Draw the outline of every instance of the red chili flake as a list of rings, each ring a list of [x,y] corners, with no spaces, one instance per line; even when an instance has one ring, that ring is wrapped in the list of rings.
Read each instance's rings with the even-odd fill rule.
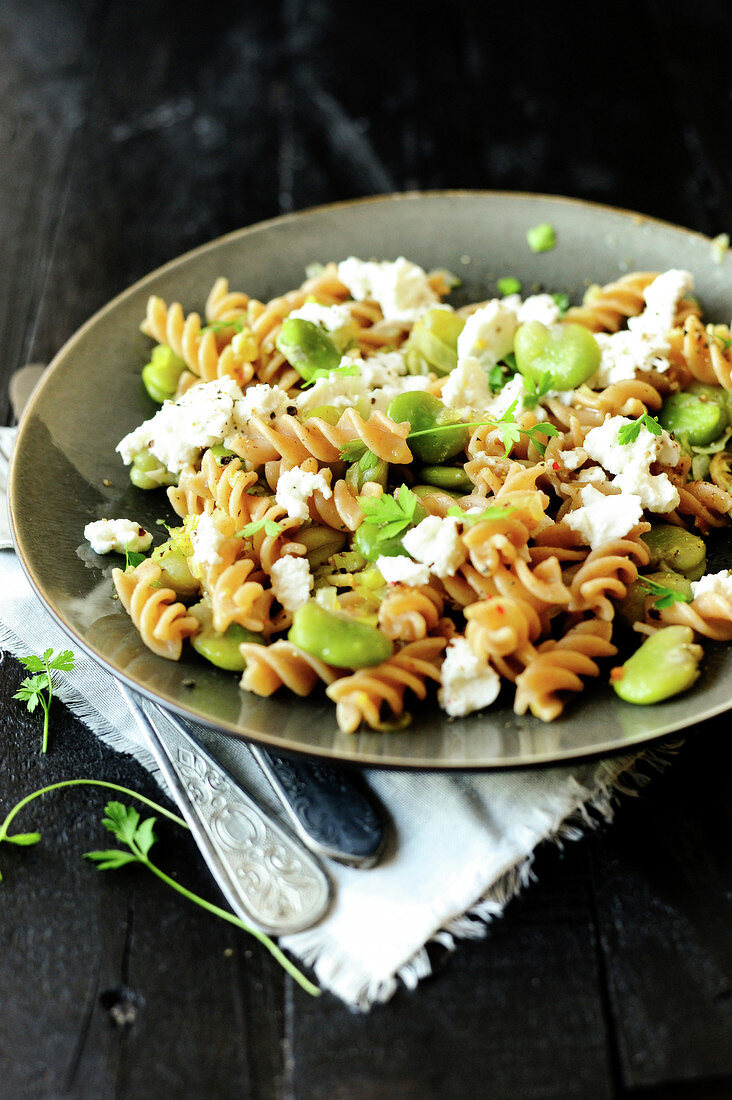
[[[552,464],[552,469],[554,470],[558,470],[560,469],[560,465],[557,461],[553,461]]]
[[[611,681],[615,682],[619,681],[623,678],[624,674],[624,670],[622,666],[618,666],[611,669],[610,673],[610,677]]]
[[[496,609],[496,610],[499,615],[503,615],[505,614],[505,610],[500,604]]]

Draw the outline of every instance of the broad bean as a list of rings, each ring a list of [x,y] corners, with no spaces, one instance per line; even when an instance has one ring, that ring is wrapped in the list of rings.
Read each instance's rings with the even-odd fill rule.
[[[189,613],[201,621],[201,630],[191,638],[192,645],[199,654],[217,667],[230,671],[241,671],[246,667],[246,662],[239,649],[240,644],[246,642],[258,644],[265,644],[261,635],[253,633],[235,623],[231,624],[222,635],[214,631],[210,607],[205,600],[189,608]]]
[[[532,321],[521,325],[516,332],[514,350],[517,368],[521,374],[538,384],[547,373],[551,377],[551,389],[563,391],[575,389],[590,378],[599,367],[601,355],[600,348],[592,333],[581,325],[569,324],[559,324],[549,327],[538,321]]]
[[[149,490],[164,486],[176,484],[176,478],[167,469],[159,459],[148,450],[140,452],[135,456],[129,472],[129,477],[132,484],[143,490]]]
[[[666,568],[684,575],[688,580],[698,580],[706,571],[706,546],[701,538],[684,529],[668,524],[658,524],[641,537],[651,552],[650,564],[655,567]]]
[[[698,665],[703,653],[702,648],[694,643],[692,628],[684,626],[670,626],[661,629],[646,639],[639,648],[619,669],[613,670],[611,681],[615,691],[623,701],[639,705],[653,704],[688,689],[699,676]]]
[[[425,312],[415,324],[404,347],[408,372],[415,375],[433,372],[440,376],[448,374],[457,364],[457,344],[458,338],[465,324],[465,318],[449,310],[443,309],[430,309]]]
[[[160,404],[172,398],[175,394],[181,374],[185,368],[185,362],[166,345],[157,345],[152,352],[150,362],[142,369],[142,381],[149,396],[155,401]]]
[[[396,396],[388,406],[387,415],[397,423],[410,422],[411,430],[408,445],[416,458],[431,465],[439,464],[456,455],[466,447],[470,437],[470,430],[463,425],[459,411],[446,407],[436,396],[420,391],[409,391]]]
[[[380,459],[368,449],[361,458],[349,466],[345,475],[345,481],[359,494],[366,483],[373,482],[377,483],[385,488],[387,483],[388,469],[388,463]]]
[[[299,648],[325,662],[339,668],[355,669],[374,666],[389,658],[393,651],[393,643],[375,627],[361,621],[325,609],[314,600],[310,600],[294,613],[292,626],[288,633],[288,639]]]
[[[688,597],[692,595],[690,581],[678,573],[667,571],[661,571],[648,574],[638,578],[627,587],[626,594],[617,604],[617,613],[630,627],[635,623],[643,620],[646,601],[651,595],[648,586],[643,584],[644,580],[649,580],[654,582]]]
[[[684,391],[671,395],[664,401],[658,417],[659,421],[664,428],[685,440],[691,446],[705,446],[715,441],[723,432],[728,422],[728,415],[724,402],[710,399],[704,394],[697,394]]]
[[[304,380],[311,381],[318,370],[332,371],[340,365],[341,351],[331,337],[320,325],[302,318],[291,318],[284,321],[276,340],[276,345],[278,349]]]
[[[437,465],[438,466],[424,466],[418,474],[427,485],[432,486],[461,495],[468,494],[474,490],[475,486],[462,467],[458,467]]]
[[[151,557],[161,568],[161,582],[163,586],[168,586],[181,596],[191,596],[200,589],[200,581],[191,574],[187,557],[171,538],[154,549]]]
[[[329,424],[333,425],[337,424],[344,410],[332,405],[322,405],[314,408],[301,414],[301,419],[306,420],[314,417],[322,420]]]

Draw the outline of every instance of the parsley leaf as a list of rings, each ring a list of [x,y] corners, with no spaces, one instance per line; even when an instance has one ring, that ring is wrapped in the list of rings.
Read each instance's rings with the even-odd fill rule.
[[[359,366],[356,364],[328,369],[322,368],[313,369],[309,374],[307,379],[301,382],[301,389],[305,389],[321,379],[328,379],[335,375],[337,377],[344,377],[355,376],[359,374]]]
[[[259,520],[251,522],[245,526],[242,530],[236,532],[237,537],[249,538],[263,529],[264,529],[265,535],[275,539],[281,532],[285,520],[275,521],[270,518],[265,517]]]
[[[376,526],[378,530],[376,537],[377,541],[384,541],[399,536],[416,523],[416,511],[419,505],[419,498],[405,485],[401,485],[393,496],[385,494],[380,497],[359,497],[359,505],[364,515],[364,524]]]
[[[18,691],[12,697],[25,703],[29,713],[33,713],[40,703],[44,713],[42,752],[46,753],[48,745],[49,719],[53,688],[52,671],[72,671],[76,665],[72,650],[63,650],[54,657],[52,648],[47,648],[41,657],[30,655],[20,658],[20,662],[30,672],[37,674],[23,679]]]
[[[646,413],[630,423],[622,425],[618,432],[618,442],[622,445],[626,445],[636,441],[640,434],[641,428],[645,427],[653,436],[661,436],[663,431],[662,427],[656,418]]]
[[[515,506],[505,506],[492,505],[478,513],[472,513],[464,512],[458,505],[453,505],[447,510],[447,515],[456,518],[462,522],[467,526],[473,526],[479,523],[488,522],[505,518],[511,514],[516,510]]]
[[[146,555],[129,549],[129,541],[125,546],[125,570],[131,567],[135,568],[145,560]]]
[[[560,312],[560,316],[564,316],[569,308],[570,302],[569,296],[565,293],[553,293],[552,297]]]
[[[692,601],[692,596],[654,581],[646,576],[639,578],[642,589],[656,597],[653,602],[653,606],[659,610],[670,607],[677,602],[681,602],[688,603]]]
[[[524,386],[525,392],[523,400],[524,406],[528,409],[535,409],[543,397],[552,389],[552,375],[547,371],[542,374],[538,385],[532,377],[525,377],[524,382]]]

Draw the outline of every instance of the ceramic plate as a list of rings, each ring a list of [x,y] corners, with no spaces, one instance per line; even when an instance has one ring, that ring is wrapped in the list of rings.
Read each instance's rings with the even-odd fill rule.
[[[447,267],[464,281],[453,301],[475,300],[494,295],[497,276],[517,275],[525,287],[569,292],[577,302],[589,282],[606,282],[634,269],[659,270],[678,266],[692,270],[707,319],[728,322],[732,308],[732,258],[715,264],[707,237],[617,209],[560,198],[519,194],[467,192],[399,195],[336,205],[287,216],[236,232],[188,253],[138,282],[96,315],[61,349],[29,406],[20,429],[11,474],[10,497],[16,545],[27,574],[45,604],[78,644],[128,683],[176,711],[222,729],[282,749],[351,763],[419,768],[491,768],[545,763],[626,749],[728,709],[732,648],[707,646],[702,675],[691,692],[649,708],[622,704],[605,682],[592,684],[551,724],[513,714],[510,703],[460,720],[449,720],[435,703],[413,709],[414,724],[404,732],[344,734],[336,727],[334,706],[316,695],[303,700],[282,692],[265,701],[238,689],[238,676],[217,670],[188,649],[179,664],[157,658],[146,649],[112,593],[111,564],[102,571],[83,540],[83,525],[96,517],[129,516],[156,531],[154,520],[168,512],[163,494],[134,490],[114,449],[118,439],[155,411],[140,383],[140,369],[149,356],[150,341],[138,331],[149,294],[181,301],[185,310],[200,309],[217,275],[264,301],[301,283],[306,264],[349,256],[392,258],[402,254],[428,268]],[[534,255],[526,244],[526,229],[544,221],[555,225],[557,242],[555,250]],[[725,540],[716,549],[716,569],[725,564]]]

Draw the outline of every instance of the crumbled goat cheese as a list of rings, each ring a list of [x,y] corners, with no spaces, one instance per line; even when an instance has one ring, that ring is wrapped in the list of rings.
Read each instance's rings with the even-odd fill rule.
[[[517,326],[516,314],[498,299],[492,299],[469,316],[458,338],[457,345],[458,365],[467,359],[477,360],[483,367],[491,367],[501,360],[512,350]]]
[[[352,323],[352,318],[349,306],[344,304],[337,304],[328,306],[315,302],[305,302],[302,306],[288,313],[287,319],[299,318],[320,325],[330,333],[335,332]]]
[[[661,436],[655,436],[643,425],[634,441],[622,445],[618,439],[619,428],[633,422],[622,415],[606,418],[603,424],[591,430],[583,441],[583,449],[608,472],[616,475],[610,482],[623,492],[639,496],[644,507],[654,512],[668,512],[676,507],[680,500],[678,491],[665,473],[654,475],[649,472],[651,464],[657,462],[667,465],[675,465],[680,455],[680,449],[665,430]]]
[[[282,415],[293,403],[285,390],[278,386],[273,386],[263,383],[247,387],[242,397],[235,404],[235,416],[239,426],[243,426],[254,416],[270,419]]]
[[[576,481],[580,483],[589,483],[593,482],[600,483],[608,480],[605,472],[600,466],[595,466],[579,470],[576,477]]]
[[[227,377],[195,385],[177,400],[166,402],[156,414],[122,439],[116,449],[128,466],[137,455],[149,449],[171,473],[180,473],[185,465],[194,463],[202,449],[220,443],[237,429],[236,405],[242,398],[242,391],[232,378]]]
[[[500,678],[493,668],[474,654],[467,640],[461,637],[456,637],[451,640],[447,648],[441,671],[441,679],[442,685],[438,692],[438,700],[442,708],[452,717],[461,717],[488,706],[496,700],[500,690]]]
[[[274,563],[271,570],[272,589],[277,599],[287,611],[294,612],[307,601],[314,583],[307,558],[288,555],[281,558]]]
[[[729,570],[722,570],[714,574],[706,574],[697,581],[691,583],[692,594],[694,598],[707,594],[719,595],[728,599],[732,599],[732,575]]]
[[[623,538],[642,518],[643,510],[640,498],[634,495],[623,493],[615,495],[605,495],[588,483],[581,491],[582,506],[565,515],[565,523],[579,534],[592,550],[613,539]]]
[[[530,296],[521,303],[516,311],[519,324],[537,321],[549,326],[557,323],[561,315],[561,310],[552,295],[544,293]]]
[[[376,562],[376,567],[388,584],[401,583],[413,586],[425,585],[429,583],[429,570],[427,566],[417,563],[402,555],[396,556],[379,556]]]
[[[402,392],[424,390],[431,384],[428,376],[413,376],[408,374],[403,354],[396,352],[380,354],[366,360],[354,356],[344,355],[340,362],[340,367],[356,367],[359,373],[346,375],[332,372],[325,378],[319,379],[295,398],[294,402],[299,412],[306,412],[323,405],[333,405],[338,408],[357,406],[366,414],[374,411],[385,412],[393,398]]]
[[[566,450],[561,452],[558,457],[561,463],[566,469],[571,471],[577,469],[586,459],[586,455],[580,450],[576,449]]]
[[[453,576],[466,557],[458,529],[458,520],[453,517],[441,518],[437,516],[428,516],[405,534],[402,540],[403,547],[417,561],[426,565],[437,577]]]
[[[105,554],[111,552],[124,553],[128,550],[132,552],[144,552],[148,550],[154,537],[136,522],[123,518],[118,519],[103,519],[87,524],[84,529],[84,536],[89,542],[93,551],[98,554]]]
[[[669,350],[668,333],[672,327],[678,303],[694,286],[690,272],[672,269],[657,277],[646,289],[644,295],[646,307],[642,313],[629,319],[627,329],[612,334],[596,333],[595,337],[601,350],[601,361],[597,372],[589,381],[590,388],[597,389],[635,377],[636,370],[665,372],[669,366],[668,354]]]
[[[322,472],[315,473],[307,472],[296,467],[281,474],[278,480],[275,497],[276,502],[283,507],[291,518],[305,520],[309,518],[309,511],[307,502],[316,491],[320,491],[325,499],[332,497],[332,492],[327,480]]]
[[[450,374],[443,388],[441,397],[444,404],[454,408],[464,408],[479,414],[486,414],[499,420],[517,399],[521,406],[525,392],[523,377],[519,374],[514,375],[496,395],[492,393],[485,370],[474,360],[465,360],[462,365],[458,365]]]
[[[352,256],[338,264],[338,277],[356,300],[373,299],[377,301],[386,320],[410,322],[416,321],[423,312],[429,308],[440,304],[439,298],[429,284],[426,272],[420,267],[401,256],[395,262],[364,262]]]
[[[190,533],[190,538],[193,551],[191,559],[195,565],[205,568],[216,566],[223,561],[219,550],[226,538],[219,529],[211,514],[203,513],[198,518]]]

